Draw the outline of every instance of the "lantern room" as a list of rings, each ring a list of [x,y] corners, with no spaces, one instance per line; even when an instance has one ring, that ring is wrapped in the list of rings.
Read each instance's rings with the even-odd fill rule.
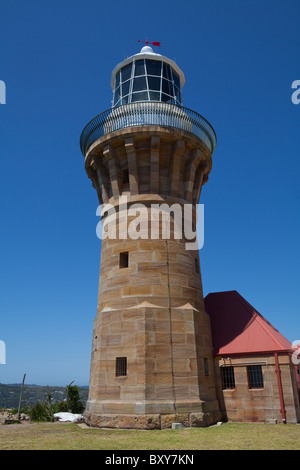
[[[111,85],[113,90],[113,107],[140,101],[153,101],[164,102],[178,106],[182,106],[182,89],[185,80],[184,75],[175,62],[168,58],[154,52],[150,46],[144,46],[138,54],[133,55],[116,66],[112,73]]]

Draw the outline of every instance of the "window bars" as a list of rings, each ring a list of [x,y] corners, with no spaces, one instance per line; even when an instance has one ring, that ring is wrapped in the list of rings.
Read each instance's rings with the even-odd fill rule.
[[[116,377],[123,376],[127,376],[127,357],[116,357],[116,369],[115,373]]]
[[[252,365],[247,367],[248,379],[248,383],[249,389],[262,388],[264,388],[264,383],[263,379],[262,366],[260,365]]]
[[[235,389],[235,381],[234,370],[233,366],[226,366],[221,368],[222,380],[222,388],[223,390],[230,389]]]

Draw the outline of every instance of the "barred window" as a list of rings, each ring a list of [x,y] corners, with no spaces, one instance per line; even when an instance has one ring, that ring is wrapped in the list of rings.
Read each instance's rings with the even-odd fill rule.
[[[234,389],[235,387],[235,381],[234,370],[233,366],[225,366],[221,368],[222,376],[222,386],[223,390],[230,389]]]
[[[116,360],[116,377],[121,376],[126,376],[127,374],[127,357],[117,357]]]
[[[248,381],[249,389],[262,388],[264,388],[264,383],[263,379],[262,366],[260,365],[252,365],[247,367],[248,377]]]

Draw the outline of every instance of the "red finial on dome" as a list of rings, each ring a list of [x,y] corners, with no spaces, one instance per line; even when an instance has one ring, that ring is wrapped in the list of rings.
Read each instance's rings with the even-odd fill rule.
[[[155,42],[150,42],[149,43],[148,38],[146,38],[146,41],[137,40],[139,41],[137,42],[141,42],[146,44],[147,45],[149,44],[160,47],[162,45],[160,44],[162,43],[158,42],[153,41]]]

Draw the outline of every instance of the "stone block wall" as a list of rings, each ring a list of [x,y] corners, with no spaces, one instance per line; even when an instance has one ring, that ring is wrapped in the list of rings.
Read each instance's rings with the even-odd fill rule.
[[[263,355],[234,357],[229,360],[228,358],[216,359],[215,364],[216,368],[217,386],[217,393],[224,420],[240,422],[269,422],[274,419],[278,422],[283,422],[284,415],[287,423],[299,423],[300,417],[299,397],[295,377],[295,368],[291,361],[291,357],[287,354],[278,354],[278,359],[285,415],[282,414],[279,388],[274,354],[271,353]],[[262,368],[264,386],[261,388],[249,388],[249,380],[247,371],[247,367],[255,364],[260,364]],[[222,390],[221,369],[227,366],[234,366],[235,389]]]

